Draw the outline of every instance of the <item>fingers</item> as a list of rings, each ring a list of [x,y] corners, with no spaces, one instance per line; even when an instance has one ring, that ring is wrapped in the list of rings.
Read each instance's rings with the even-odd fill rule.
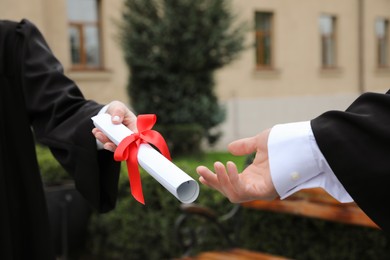
[[[198,166],[196,169],[197,172],[200,176],[199,181],[203,184],[209,187],[217,190],[223,194],[224,194],[220,188],[219,179],[218,181],[217,175],[206,167],[204,166]]]
[[[241,201],[243,199],[239,197],[239,192],[241,188],[240,185],[240,180],[238,171],[236,165],[232,162],[228,162],[226,167],[222,164],[215,165],[218,178],[219,181],[221,185],[221,189],[225,195],[231,202],[236,203]]]
[[[108,142],[104,144],[103,147],[104,149],[112,152],[116,152],[115,151],[117,147],[114,143],[110,142]]]
[[[107,111],[112,117],[112,121],[114,124],[118,124],[122,123],[128,127],[128,128],[134,132],[137,132],[136,121],[136,117],[122,102],[116,101],[112,101],[109,105]]]
[[[122,123],[127,127],[134,132],[138,132],[137,127],[137,118],[135,114],[134,114],[129,110],[127,110],[123,120]]]
[[[237,194],[237,190],[239,190],[240,184],[239,176],[238,171],[236,165],[232,162],[227,162],[227,168],[220,162],[216,162],[214,165],[215,173],[214,173],[206,167],[200,165],[197,169],[197,172],[202,176],[198,179],[201,183],[209,187],[217,190],[227,197],[231,202],[235,203],[241,201]]]
[[[112,101],[109,105],[107,112],[108,113],[112,116],[112,122],[115,124],[123,123],[122,122],[126,114],[126,110],[127,110],[126,106],[122,103],[118,101]]]
[[[231,184],[225,167],[221,162],[217,162],[215,163],[214,164],[214,168],[219,182],[220,188],[225,196],[229,197],[231,186]]]
[[[103,144],[103,148],[112,152],[114,152],[116,148],[116,145],[107,138],[105,134],[102,133],[99,129],[95,128],[92,131],[93,134],[97,140]]]
[[[200,181],[206,185],[212,188],[216,188],[217,185],[218,187],[218,180],[216,175],[210,170],[206,167],[204,166],[200,166],[196,168],[197,173],[202,177],[200,177]]]
[[[136,124],[137,120],[136,116],[128,109],[126,105],[119,101],[112,101],[108,106],[106,113],[110,114],[111,116],[112,123],[119,124],[123,123],[127,127],[134,132],[137,132]],[[95,128],[92,131],[96,139],[102,143],[104,149],[114,152],[117,146],[104,134],[99,130]]]
[[[95,127],[92,131],[93,134],[97,140],[104,144],[104,143],[109,142],[111,141],[106,137],[106,135],[98,129],[96,128]]]
[[[240,190],[241,184],[238,171],[236,165],[232,162],[228,161],[230,162],[227,162],[227,170],[230,182],[233,188],[236,193]]]
[[[108,106],[106,113],[110,114],[111,116],[112,123],[116,124],[120,124],[122,123],[128,127],[128,128],[134,132],[137,132],[136,122],[137,120],[135,115],[128,109],[126,105],[119,101],[112,101]],[[98,129],[94,128],[92,132],[97,140],[103,144],[103,148],[110,151],[114,152],[117,146],[110,140],[108,138],[105,134]]]

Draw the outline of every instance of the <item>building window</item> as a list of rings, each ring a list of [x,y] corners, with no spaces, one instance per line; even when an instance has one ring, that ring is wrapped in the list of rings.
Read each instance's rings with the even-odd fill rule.
[[[321,64],[323,68],[332,68],[336,67],[336,17],[329,15],[324,14],[320,16],[319,22],[321,38]]]
[[[377,42],[377,63],[378,67],[388,67],[389,63],[389,21],[385,19],[381,18],[377,18],[376,21],[375,27]]]
[[[98,4],[98,0],[67,0],[69,27],[68,31],[69,33],[70,47],[72,67],[74,69],[98,69],[102,67],[101,60],[101,50],[100,37]]]
[[[272,43],[273,45],[272,38],[272,27],[273,13],[267,12],[255,12],[255,34],[256,62],[257,68],[272,68]]]

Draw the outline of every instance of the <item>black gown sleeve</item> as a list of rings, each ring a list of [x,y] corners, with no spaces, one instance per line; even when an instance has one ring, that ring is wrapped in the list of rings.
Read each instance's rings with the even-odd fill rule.
[[[120,164],[113,160],[113,153],[103,150],[97,152],[96,141],[91,132],[93,127],[91,117],[99,112],[102,106],[93,101],[86,100],[74,82],[64,75],[62,66],[52,53],[42,35],[36,27],[26,19],[20,23],[18,30],[25,38],[26,45],[24,47],[23,86],[26,98],[26,104],[29,117],[37,141],[49,147],[55,157],[60,163],[74,178],[76,187],[91,204],[101,212],[105,212],[115,207]]]
[[[360,96],[345,112],[339,111],[330,111],[323,114],[311,121],[313,132],[320,149],[337,177],[342,184],[355,201],[369,217],[388,233],[390,232],[390,205],[388,200],[389,196],[390,178],[390,97],[389,92],[385,94],[371,93],[366,93]]]

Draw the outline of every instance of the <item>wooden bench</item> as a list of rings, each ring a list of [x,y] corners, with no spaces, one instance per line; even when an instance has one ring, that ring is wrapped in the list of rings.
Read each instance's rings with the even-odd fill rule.
[[[288,213],[308,217],[316,218],[348,224],[378,228],[376,224],[354,203],[340,203],[321,189],[310,189],[306,190],[303,190],[292,195],[285,200],[263,201],[255,201],[244,203],[241,206],[248,208],[267,210],[271,211]]]
[[[223,220],[234,217],[240,209],[245,208],[292,214],[306,217],[315,218],[347,224],[374,228],[378,229],[378,226],[354,203],[340,203],[321,189],[307,189],[296,193],[284,200],[277,199],[272,201],[254,201],[241,204],[234,207],[231,212],[220,218],[210,209],[193,204],[187,205],[182,205],[183,214],[177,219],[175,228],[178,240],[186,251],[182,259],[191,260],[201,260],[205,259],[226,260],[233,259],[237,260],[252,259],[279,259],[289,259],[281,256],[274,256],[269,254],[241,249],[234,242],[230,240],[221,222]],[[192,251],[191,247],[196,246],[196,242],[187,239],[187,243],[179,240],[185,240],[180,233],[189,217],[196,215],[207,219],[216,225],[217,228],[227,241],[229,245],[227,249],[216,251],[204,252],[194,256],[190,256]]]

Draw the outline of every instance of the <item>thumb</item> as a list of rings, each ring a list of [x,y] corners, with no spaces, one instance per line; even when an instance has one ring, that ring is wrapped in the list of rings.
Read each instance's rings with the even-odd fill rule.
[[[257,137],[255,136],[253,137],[245,138],[237,140],[229,144],[228,149],[233,155],[245,155],[250,154],[256,151],[257,149],[257,141],[256,143]]]
[[[109,106],[106,112],[110,114],[111,116],[112,121],[114,124],[118,124],[122,123],[127,127],[134,132],[138,131],[137,130],[137,124],[136,126],[137,119],[135,115],[128,109],[126,105],[125,106],[122,102],[116,101],[112,101],[109,105]]]
[[[123,104],[117,101],[114,101],[110,103],[108,108],[107,111],[111,116],[112,120],[113,123],[116,124],[122,123],[126,113],[124,106]]]

